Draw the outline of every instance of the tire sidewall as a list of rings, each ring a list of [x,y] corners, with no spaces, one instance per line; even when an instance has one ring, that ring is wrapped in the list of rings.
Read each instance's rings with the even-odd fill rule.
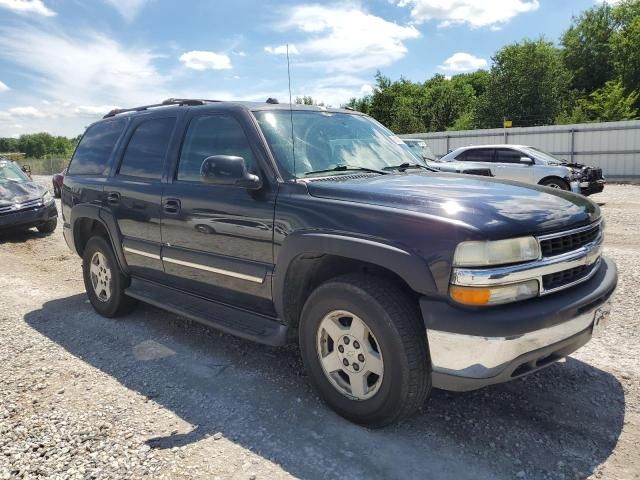
[[[312,381],[316,386],[320,394],[339,414],[357,422],[375,423],[377,418],[385,417],[399,406],[408,393],[408,362],[399,334],[387,312],[371,297],[357,288],[346,284],[330,284],[321,287],[313,293],[303,309],[299,335],[301,354]],[[360,401],[351,399],[345,396],[336,389],[326,376],[319,360],[316,344],[318,328],[323,318],[333,310],[346,310],[360,317],[372,332],[378,342],[384,363],[384,371],[382,383],[378,391],[372,398]]]
[[[569,185],[564,180],[560,179],[550,179],[543,182],[542,185],[547,187],[550,188],[554,188],[555,190],[555,187],[551,187],[550,185],[557,185],[559,190],[565,191],[569,191],[570,189]]]
[[[116,315],[123,300],[124,292],[123,277],[110,245],[103,237],[93,237],[88,241],[83,254],[83,276],[86,292],[93,307],[100,315],[107,317],[112,317]],[[90,276],[90,265],[92,257],[97,252],[101,252],[104,256],[111,271],[111,285],[112,291],[111,296],[108,301],[104,302],[100,301],[94,291]]]

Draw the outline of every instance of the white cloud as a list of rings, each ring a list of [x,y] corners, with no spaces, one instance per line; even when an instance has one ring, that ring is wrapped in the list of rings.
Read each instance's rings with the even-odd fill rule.
[[[228,55],[207,51],[189,51],[180,56],[179,60],[188,68],[201,71],[206,70],[217,70],[230,69],[232,68],[231,61]]]
[[[506,23],[519,14],[537,10],[539,6],[539,0],[393,0],[401,7],[411,6],[411,18],[417,23],[433,20],[440,21],[439,26],[444,27],[459,24],[467,24],[474,28],[489,26],[500,23]]]
[[[74,113],[80,116],[93,117],[102,116],[114,109],[121,108],[114,105],[79,105],[74,108]]]
[[[94,32],[79,34],[73,37],[61,32],[47,32],[35,27],[3,28],[0,24],[0,59],[15,65],[33,79],[42,99],[61,102],[72,102],[78,105],[92,105],[97,103],[107,105],[127,105],[159,101],[167,95],[166,83],[168,79],[157,70],[153,63],[157,56],[147,49],[124,46],[110,37]]]
[[[595,2],[593,3],[599,4],[604,2],[610,5],[615,5],[621,2],[623,0],[595,0]]]
[[[486,59],[480,58],[468,53],[462,52],[457,52],[445,60],[442,65],[437,66],[439,69],[449,73],[457,73],[473,71],[487,67],[488,63]]]
[[[288,12],[287,19],[279,25],[279,30],[296,30],[306,35],[306,40],[296,43],[296,51],[303,57],[299,64],[322,67],[329,71],[355,72],[360,70],[386,66],[404,57],[408,50],[403,41],[419,37],[420,33],[415,27],[399,25],[368,13],[356,6],[339,4],[327,5],[302,5],[291,8]]]
[[[280,54],[285,55],[287,52],[287,45],[280,45],[275,47],[267,46],[263,48],[267,53],[276,54]],[[288,46],[289,54],[294,55],[299,54],[297,47],[292,44]]]
[[[26,106],[24,107],[18,107],[10,108],[8,111],[9,114],[14,117],[25,118],[43,118],[49,115],[32,106]]]
[[[374,88],[369,84],[363,84],[360,89],[359,93],[364,96],[373,94],[374,90]]]
[[[31,13],[44,16],[54,16],[57,14],[45,5],[41,0],[0,0],[0,8],[11,10],[17,13],[26,14]]]
[[[0,81],[0,93],[4,92],[9,90],[9,88],[4,82]]]
[[[133,20],[149,1],[150,0],[104,0],[109,4],[116,9],[125,20],[129,22]]]

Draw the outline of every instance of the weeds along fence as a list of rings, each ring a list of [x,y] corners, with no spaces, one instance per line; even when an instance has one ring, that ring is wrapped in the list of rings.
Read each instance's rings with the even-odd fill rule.
[[[504,143],[528,145],[544,150],[572,162],[601,167],[608,180],[629,181],[640,181],[640,119],[631,121],[528,127],[422,133],[400,136],[406,138],[423,138],[437,156],[441,156],[458,147],[473,145],[502,144]]]
[[[62,171],[67,165],[70,159],[66,158],[44,158],[40,159],[26,158],[16,159],[17,163],[21,165],[29,165],[31,169],[32,174],[39,175],[51,175]]]

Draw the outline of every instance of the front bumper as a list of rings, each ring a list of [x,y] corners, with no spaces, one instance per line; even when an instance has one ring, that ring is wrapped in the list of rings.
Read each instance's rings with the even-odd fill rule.
[[[575,193],[579,193],[586,196],[593,194],[603,192],[606,182],[603,178],[598,180],[588,181],[581,181],[583,182],[575,181],[571,182],[571,190]]]
[[[52,219],[57,218],[58,214],[54,200],[39,207],[16,211],[15,213],[4,214],[0,215],[0,231],[31,228],[42,224]]]
[[[446,302],[435,302],[424,297],[420,303],[427,332],[433,372],[433,386],[447,390],[465,391],[511,380],[536,371],[568,355],[589,341],[595,331],[609,319],[610,300],[617,283],[617,269],[612,261],[603,257],[597,272],[589,281],[560,293],[505,306],[481,309],[470,309],[456,306]]]

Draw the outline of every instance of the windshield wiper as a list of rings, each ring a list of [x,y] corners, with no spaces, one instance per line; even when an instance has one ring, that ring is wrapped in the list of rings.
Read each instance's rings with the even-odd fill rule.
[[[404,163],[394,166],[390,166],[384,167],[384,170],[396,170],[401,171],[401,172],[411,168],[419,168],[424,169],[430,171],[437,172],[437,170],[427,166],[419,164],[412,164],[408,162],[404,162]]]
[[[305,177],[307,175],[315,174],[332,172],[349,171],[363,171],[385,175],[389,173],[385,171],[358,166],[342,165],[337,165],[336,167],[328,169],[315,170],[304,173]]]

